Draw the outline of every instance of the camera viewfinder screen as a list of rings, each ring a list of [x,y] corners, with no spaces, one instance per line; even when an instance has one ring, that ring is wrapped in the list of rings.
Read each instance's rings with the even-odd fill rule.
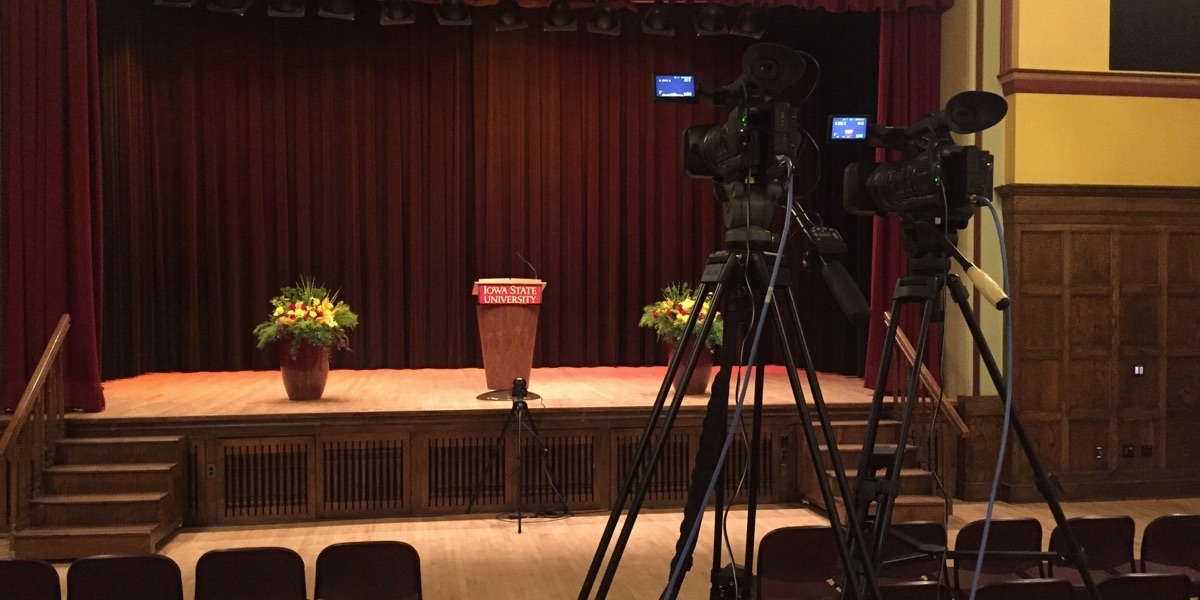
[[[867,136],[867,130],[869,122],[869,117],[865,116],[835,115],[830,117],[830,140],[865,140]]]
[[[697,101],[695,81],[695,77],[691,75],[665,74],[657,74],[655,78],[655,100],[661,102],[679,102],[688,103]]]

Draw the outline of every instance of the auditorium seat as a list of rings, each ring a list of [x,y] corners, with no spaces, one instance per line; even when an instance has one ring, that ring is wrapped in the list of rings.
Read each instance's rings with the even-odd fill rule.
[[[879,587],[882,600],[954,600],[954,595],[950,587],[936,581],[910,581],[885,584],[881,583]]]
[[[1158,517],[1147,526],[1142,537],[1140,570],[1147,573],[1182,574],[1189,578],[1192,597],[1200,594],[1200,515],[1173,514]]]
[[[183,596],[180,569],[174,561],[164,556],[155,555],[122,556],[112,555],[80,559],[69,566],[67,576],[67,600],[182,600]]]
[[[305,568],[303,560],[295,551],[286,548],[264,547],[215,550],[207,552],[196,563],[194,600],[303,600],[307,597]]]
[[[1040,552],[1042,548],[1042,526],[1038,520],[1031,518],[994,519],[989,530],[986,551],[1013,551]],[[985,553],[978,588],[1010,580],[1039,578],[1044,576],[1043,560],[1039,558],[1008,558],[992,556]],[[978,552],[982,538],[984,520],[978,520],[967,524],[957,534],[954,547],[955,552]],[[959,591],[970,590],[976,562],[976,556],[964,556],[953,559],[954,585]]]
[[[978,588],[975,600],[1072,600],[1074,593],[1074,589],[1070,582],[1058,579],[1025,579],[994,583]],[[969,598],[969,588],[960,591],[960,598]]]
[[[776,529],[763,536],[758,549],[756,586],[758,600],[790,600],[794,599],[831,600],[840,598],[840,592],[828,582],[841,576],[837,546],[832,529],[827,526],[794,526]]]
[[[0,588],[3,592],[2,597],[6,600],[61,600],[61,593],[59,577],[53,566],[43,561],[22,559],[0,560]]]
[[[322,550],[317,559],[314,600],[420,600],[422,596],[420,561],[418,553],[411,545],[396,541],[374,541],[334,544]]]
[[[942,522],[923,521],[913,522],[893,523],[890,532],[884,543],[882,562],[903,558],[912,559],[893,565],[883,564],[878,574],[879,584],[883,585],[897,582],[923,580],[946,581],[944,554],[928,555],[918,558],[922,553],[892,533],[903,535],[920,544],[945,549],[947,540],[946,530]]]
[[[1078,543],[1085,549],[1088,564],[1093,580],[1097,583],[1118,575],[1136,571],[1133,547],[1135,524],[1132,518],[1127,516],[1093,516],[1072,518],[1067,522]],[[1051,536],[1049,551],[1060,553],[1064,558],[1051,560],[1049,573],[1051,577],[1070,581],[1074,587],[1076,598],[1087,598],[1079,572],[1067,558],[1067,547],[1061,531],[1056,527]]]
[[[1190,583],[1185,575],[1150,574],[1144,573],[1120,574],[1097,584],[1102,600],[1188,600]]]

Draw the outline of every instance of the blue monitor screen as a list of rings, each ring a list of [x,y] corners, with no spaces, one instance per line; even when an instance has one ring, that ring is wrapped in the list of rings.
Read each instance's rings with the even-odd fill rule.
[[[695,77],[691,75],[661,75],[655,75],[655,101],[672,102],[692,102],[696,101]]]
[[[830,140],[865,140],[867,136],[867,130],[869,123],[869,117],[865,116],[857,116],[835,115],[830,118]]]

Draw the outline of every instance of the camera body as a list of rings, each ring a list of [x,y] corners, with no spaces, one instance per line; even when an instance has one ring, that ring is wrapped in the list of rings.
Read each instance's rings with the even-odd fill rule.
[[[682,163],[685,173],[694,178],[711,178],[718,182],[749,177],[777,179],[785,174],[775,157],[797,155],[803,142],[803,134],[799,122],[799,111],[784,102],[770,102],[760,98],[750,98],[732,107],[727,122],[719,125],[693,125],[683,132]]]
[[[848,213],[863,216],[896,214],[903,220],[935,222],[945,219],[950,227],[964,229],[974,212],[973,196],[992,197],[994,160],[991,154],[975,146],[936,145],[909,159],[886,163],[854,163],[847,168],[844,175],[844,206]]]

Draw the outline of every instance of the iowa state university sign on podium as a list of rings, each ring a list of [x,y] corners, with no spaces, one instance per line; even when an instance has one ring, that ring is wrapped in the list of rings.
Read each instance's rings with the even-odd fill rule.
[[[477,315],[487,388],[491,390],[506,392],[510,391],[514,379],[519,377],[529,382],[535,343],[539,311],[546,282],[534,279],[499,278],[495,279],[481,279],[475,282],[472,293],[478,297]],[[485,393],[480,398],[499,397],[490,393]]]

